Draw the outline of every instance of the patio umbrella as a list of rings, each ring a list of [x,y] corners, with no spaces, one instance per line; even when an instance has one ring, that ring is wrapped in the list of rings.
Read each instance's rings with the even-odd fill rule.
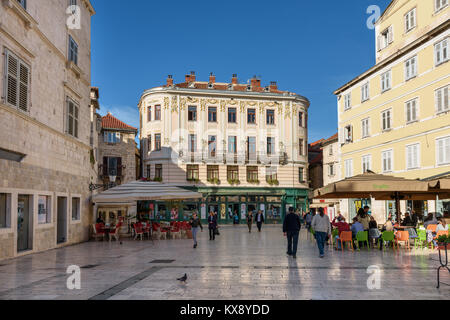
[[[369,172],[336,182],[314,191],[314,199],[351,198],[373,198],[377,200],[396,200],[397,220],[400,221],[400,200],[432,200],[436,198],[428,191],[428,183],[423,181],[406,179],[404,178],[378,174],[370,171]]]
[[[450,176],[445,177],[431,180],[428,181],[429,188],[429,192],[431,193],[436,197],[440,198],[441,199],[450,199]]]

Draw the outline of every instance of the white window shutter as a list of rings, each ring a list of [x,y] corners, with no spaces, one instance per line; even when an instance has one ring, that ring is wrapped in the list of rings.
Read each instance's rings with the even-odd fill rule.
[[[382,37],[380,34],[377,38],[377,45],[378,51],[381,51],[383,49],[382,46]]]
[[[20,63],[19,78],[19,86],[18,90],[19,92],[18,107],[23,111],[28,111],[28,95],[29,89],[28,91],[29,85],[29,68],[25,65],[22,63]]]
[[[388,29],[388,42],[390,45],[393,41],[393,28],[391,25]]]
[[[447,87],[443,89],[443,106],[442,104],[443,110],[448,110],[449,108],[449,88],[447,85]]]
[[[7,68],[7,80],[6,99],[7,103],[13,106],[17,107],[18,103],[18,86],[19,78],[18,80],[19,66],[19,62],[17,58],[8,51],[7,52],[6,56],[7,62],[6,64]]]
[[[445,163],[450,163],[450,138],[447,138],[443,141],[445,141],[445,152],[444,150],[445,155],[444,159]]]

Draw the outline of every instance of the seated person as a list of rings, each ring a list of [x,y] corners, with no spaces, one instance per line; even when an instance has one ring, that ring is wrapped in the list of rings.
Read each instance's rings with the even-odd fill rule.
[[[372,216],[370,217],[369,228],[369,238],[374,239],[377,241],[381,237],[381,233],[378,228],[378,225],[374,217]]]
[[[424,227],[426,230],[428,226],[431,225],[437,225],[438,223],[438,222],[434,214],[433,213],[429,213],[427,217],[424,222]]]
[[[436,232],[433,232],[431,236],[433,237],[433,242],[436,247],[437,245],[437,239],[438,238],[434,239],[437,235],[437,232],[442,231],[447,231],[448,233],[449,227],[447,223],[446,223],[445,219],[441,218],[438,218],[438,224],[436,230]]]
[[[405,215],[405,217],[403,221],[402,222],[401,226],[409,226],[413,227],[414,225],[414,223],[410,216],[409,212],[406,212]]]
[[[335,237],[337,245],[337,250],[340,250],[340,242],[337,240],[340,239],[340,235],[343,231],[350,231],[350,225],[347,223],[346,222],[344,217],[340,214],[339,215],[337,218],[335,217],[332,223],[333,226],[338,228],[339,234]],[[336,218],[338,221],[339,222],[336,222]]]
[[[101,216],[99,216],[96,221],[97,224],[105,224]]]
[[[364,231],[364,226],[359,222],[357,217],[353,218],[353,223],[351,227],[352,235],[353,233],[353,238],[356,238],[357,233],[361,231]]]

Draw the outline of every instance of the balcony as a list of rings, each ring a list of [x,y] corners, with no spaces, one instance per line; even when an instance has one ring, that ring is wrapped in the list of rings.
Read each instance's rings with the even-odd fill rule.
[[[285,165],[288,163],[288,156],[286,152],[281,152],[270,155],[263,152],[250,153],[246,152],[231,153],[220,151],[213,154],[209,154],[208,150],[196,152],[189,152],[185,150],[179,151],[179,158],[183,163],[192,164],[218,164],[235,165],[268,165],[272,164]]]

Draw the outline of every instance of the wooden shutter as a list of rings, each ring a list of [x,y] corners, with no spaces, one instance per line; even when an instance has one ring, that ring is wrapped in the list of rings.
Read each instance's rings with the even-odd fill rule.
[[[7,51],[6,60],[7,58],[6,68],[7,66],[7,78],[6,99],[7,103],[16,107],[17,107],[18,97],[18,88],[17,90],[19,79],[18,80],[19,64],[19,60],[9,52]]]
[[[120,177],[122,176],[122,158],[118,157],[117,160],[117,176]]]
[[[103,176],[107,176],[108,174],[108,157],[103,157]]]
[[[23,110],[24,111],[28,111],[28,103],[29,73],[29,69],[25,64],[21,63],[20,62],[19,79],[19,89],[18,87],[19,94],[18,105],[19,109]]]

